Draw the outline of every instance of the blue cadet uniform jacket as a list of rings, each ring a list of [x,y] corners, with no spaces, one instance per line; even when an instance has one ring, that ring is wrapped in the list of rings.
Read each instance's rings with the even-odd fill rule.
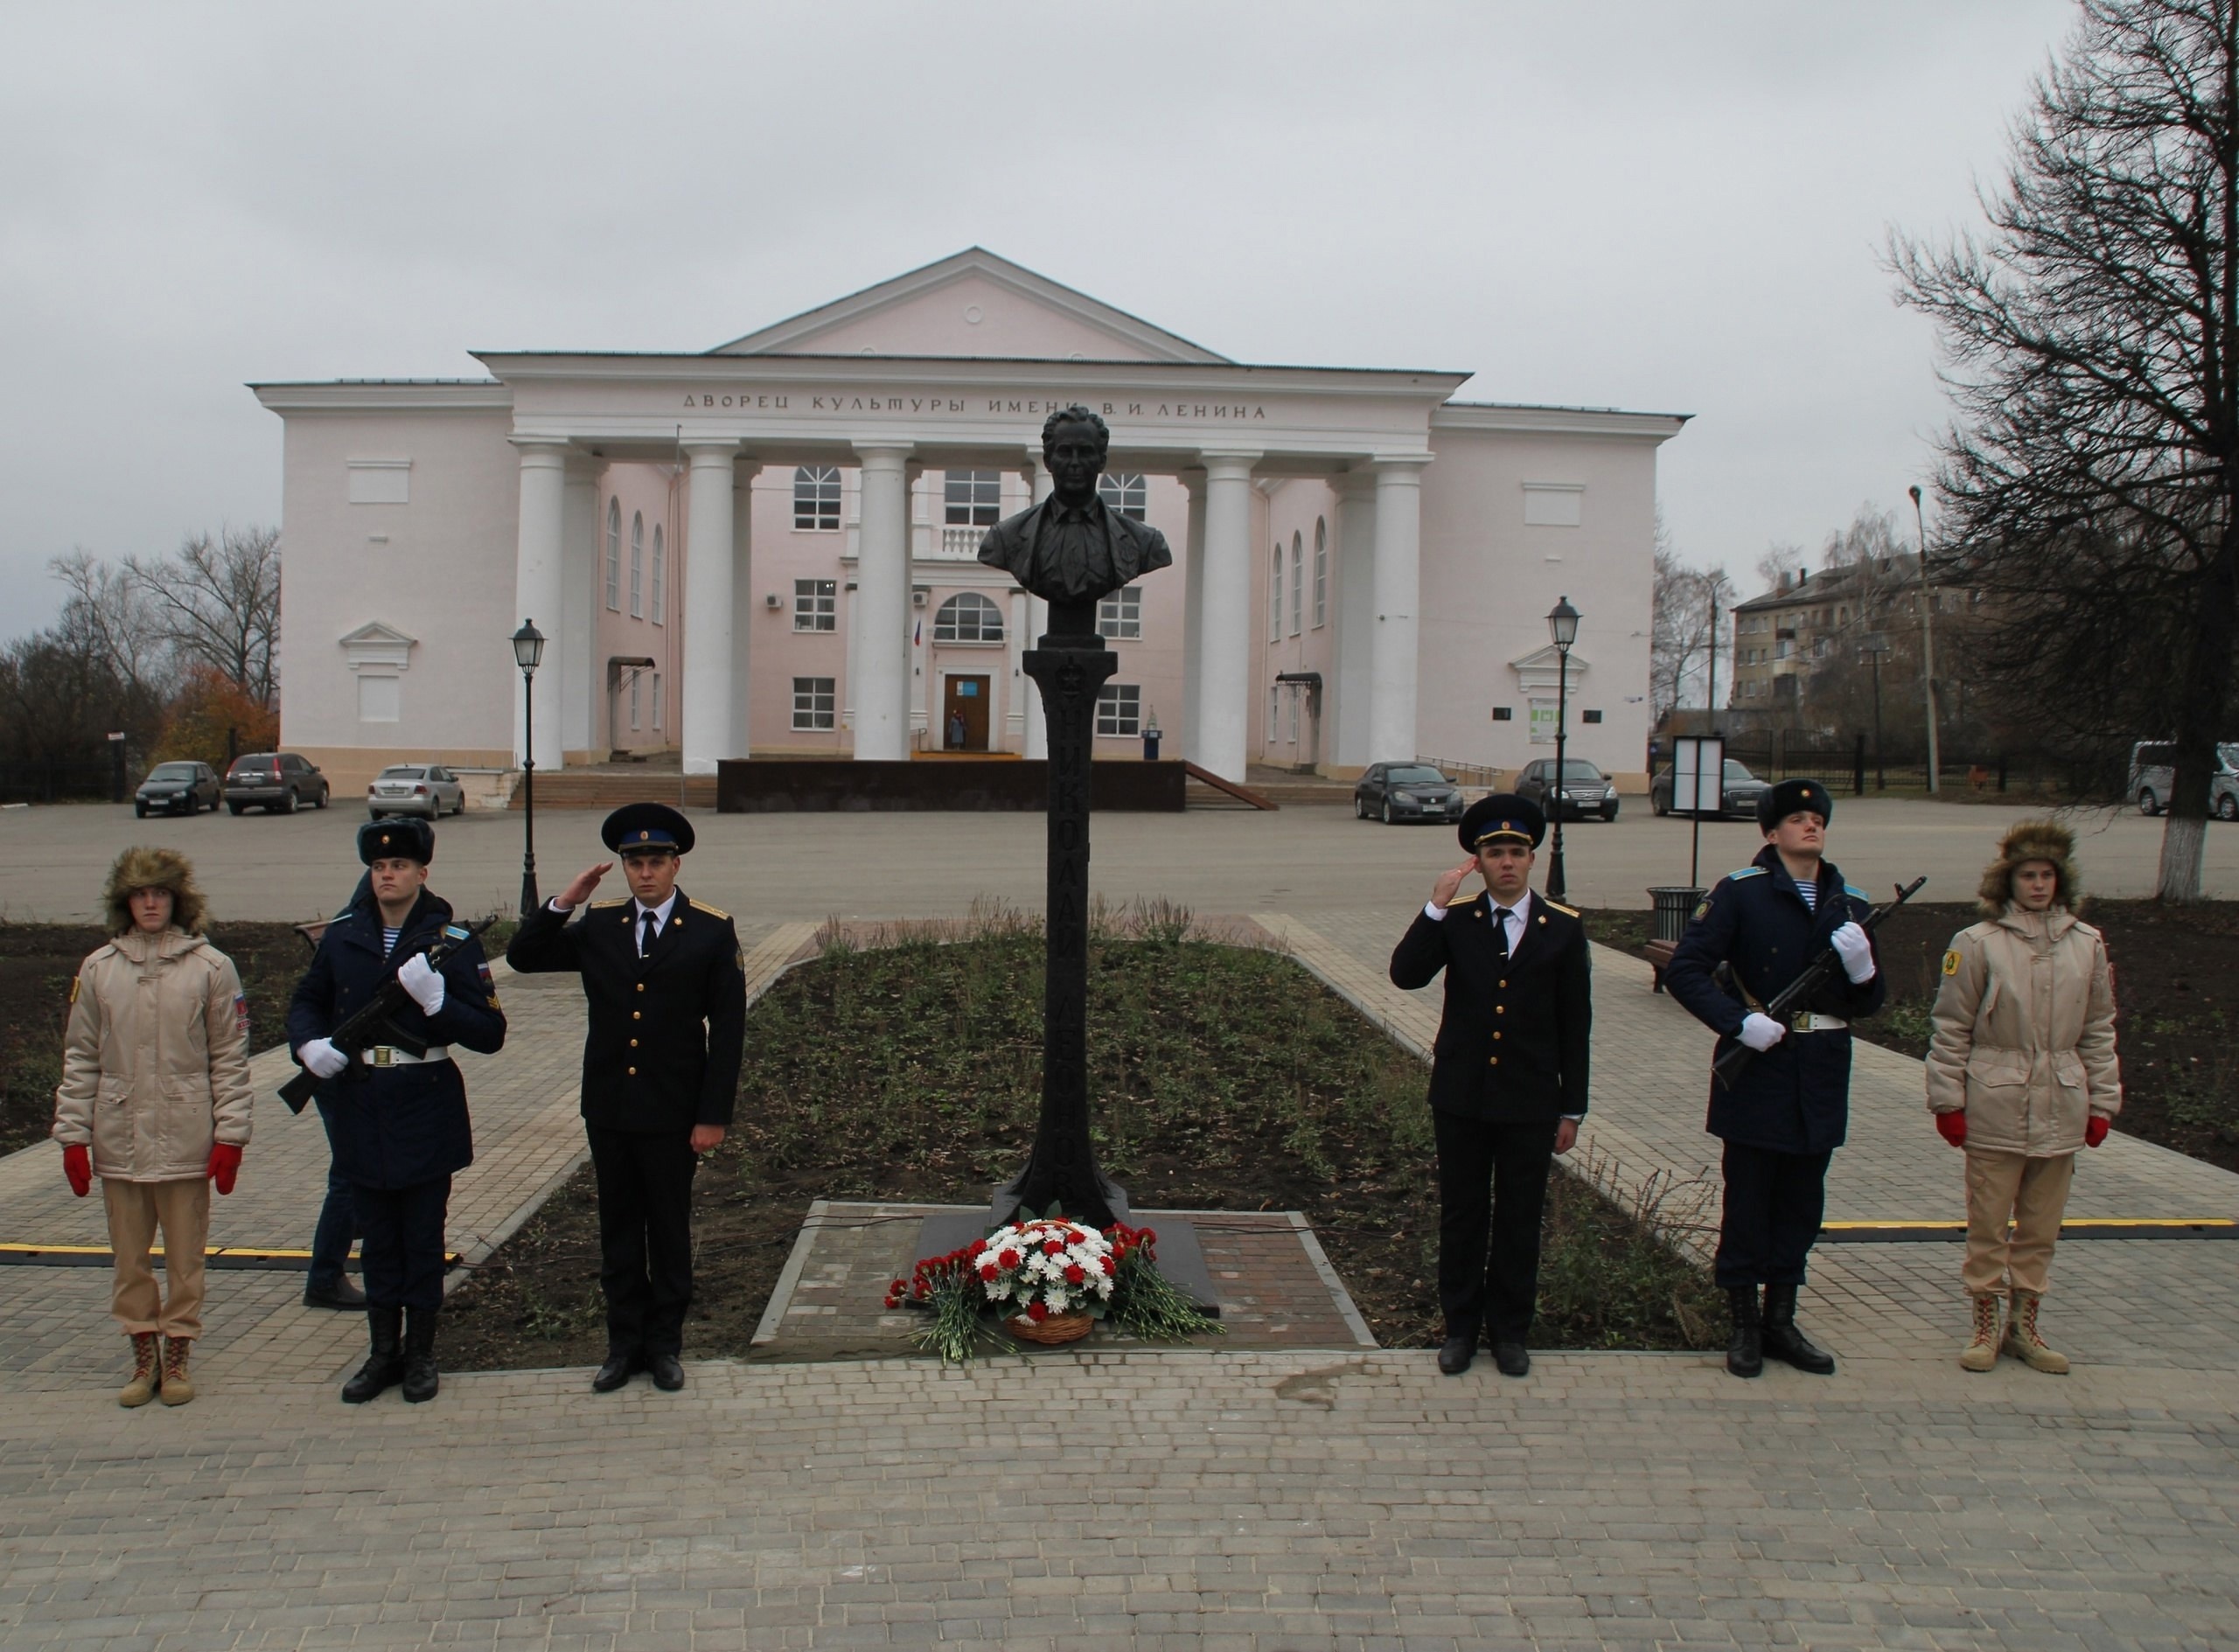
[[[581,1115],[593,1126],[634,1133],[687,1133],[696,1125],[730,1126],[743,1057],[745,1001],[742,952],[730,915],[686,897],[680,890],[646,958],[638,957],[634,902],[627,898],[589,903],[575,923],[544,904],[525,920],[507,949],[507,961],[520,973],[580,972],[589,1009],[581,1092]]]
[[[1426,986],[1443,967],[1446,973],[1444,1009],[1435,1044],[1429,1100],[1433,1110],[1497,1123],[1538,1123],[1587,1112],[1591,1013],[1590,951],[1582,920],[1574,910],[1529,895],[1523,939],[1510,957],[1495,935],[1489,894],[1450,903],[1441,921],[1419,910],[1392,955],[1388,971],[1394,984],[1411,991]]]
[[[1719,1036],[1719,1056],[1735,1042],[1747,1013],[1761,1008],[1827,945],[1831,932],[1846,921],[1865,921],[1873,908],[1864,893],[1845,883],[1832,862],[1821,861],[1815,911],[1804,900],[1773,846],[1768,843],[1750,866],[1721,878],[1699,906],[1664,973],[1667,992]],[[1796,1154],[1817,1154],[1843,1145],[1846,1133],[1852,1036],[1846,1028],[1790,1033],[1772,1049],[1755,1056],[1730,1090],[1712,1078],[1707,1132],[1741,1145]],[[1887,991],[1876,950],[1876,973],[1863,985],[1852,985],[1839,970],[1808,1010],[1847,1020],[1870,1015],[1881,1007]],[[1721,964],[1730,965],[1730,986],[1715,975]]]
[[[455,1062],[442,1060],[389,1066],[366,1065],[360,1057],[359,1077],[345,1072],[323,1082],[317,1097],[331,1133],[334,1167],[349,1181],[381,1188],[403,1188],[456,1172],[473,1162],[472,1141],[464,1082]],[[287,1024],[290,1049],[327,1035],[370,1000],[406,959],[426,948],[454,916],[449,903],[424,890],[403,924],[394,950],[385,958],[380,909],[368,892],[331,923],[290,1001]],[[391,1018],[400,1029],[430,1046],[457,1045],[478,1053],[495,1053],[505,1042],[506,1025],[478,939],[470,938],[442,963],[445,1000],[435,1016],[425,1015],[408,999]]]

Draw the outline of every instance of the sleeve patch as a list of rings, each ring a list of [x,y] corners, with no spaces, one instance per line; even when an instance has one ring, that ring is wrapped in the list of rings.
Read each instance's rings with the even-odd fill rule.
[[[1955,949],[1950,949],[1943,954],[1942,961],[1942,973],[1947,977],[1955,976],[1958,972],[1961,962],[1960,953]]]
[[[1712,902],[1706,896],[1698,905],[1694,910],[1691,921],[1698,922],[1706,917],[1712,910]]]
[[[236,994],[234,1000],[234,1016],[236,1035],[246,1037],[249,1032],[250,1017],[245,993]]]

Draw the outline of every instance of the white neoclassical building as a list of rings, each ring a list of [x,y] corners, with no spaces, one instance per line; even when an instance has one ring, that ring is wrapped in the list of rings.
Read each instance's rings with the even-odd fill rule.
[[[975,557],[984,527],[1043,493],[1039,429],[1051,408],[1084,402],[1112,427],[1107,498],[1163,530],[1176,561],[1106,603],[1102,628],[1122,662],[1099,714],[1099,756],[1134,756],[1154,720],[1174,754],[1236,780],[1254,763],[1350,774],[1371,762],[1420,756],[1517,769],[1552,744],[1558,674],[1544,617],[1563,595],[1586,616],[1570,662],[1570,749],[1643,786],[1656,454],[1684,416],[1451,401],[1467,373],[1244,365],[976,248],[699,353],[476,352],[488,376],[460,380],[358,380],[251,387],[285,424],[282,738],[348,787],[399,758],[510,769],[531,733],[507,638],[527,617],[551,639],[534,687],[534,749],[540,766],[675,749],[692,774],[734,756],[827,752],[886,760],[945,749],[1040,752],[1040,717],[1019,659],[1043,624],[1036,602]]]

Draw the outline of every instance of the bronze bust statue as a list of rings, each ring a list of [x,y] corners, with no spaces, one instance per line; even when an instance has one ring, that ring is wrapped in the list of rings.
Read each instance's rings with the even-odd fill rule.
[[[1096,488],[1108,453],[1109,430],[1101,418],[1085,407],[1076,405],[1052,412],[1043,429],[1043,451],[1054,483],[1053,497],[989,528],[978,554],[980,562],[1008,570],[1022,587],[1059,609],[1078,612],[1143,574],[1171,565],[1171,554],[1162,533],[1109,507]]]

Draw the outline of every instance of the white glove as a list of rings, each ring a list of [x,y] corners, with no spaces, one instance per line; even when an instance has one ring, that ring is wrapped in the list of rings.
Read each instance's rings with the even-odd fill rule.
[[[428,963],[424,954],[415,954],[400,967],[397,975],[398,983],[409,994],[424,1014],[432,1016],[442,1008],[445,997],[445,985],[443,976]]]
[[[1761,1053],[1769,1049],[1783,1039],[1787,1030],[1780,1022],[1761,1013],[1750,1013],[1746,1016],[1740,1033],[1740,1042],[1751,1049]]]
[[[320,1079],[329,1078],[340,1072],[347,1064],[347,1057],[327,1039],[323,1037],[309,1041],[296,1050],[296,1056],[303,1068]]]
[[[1831,932],[1830,939],[1851,982],[1862,985],[1876,973],[1870,937],[1856,921],[1844,923]]]

